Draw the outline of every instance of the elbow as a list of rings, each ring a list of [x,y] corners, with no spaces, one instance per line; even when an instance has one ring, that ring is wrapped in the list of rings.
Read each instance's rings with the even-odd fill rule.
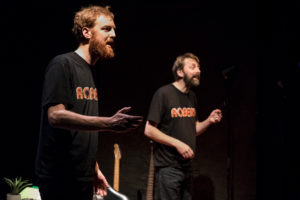
[[[147,137],[149,137],[150,133],[146,125],[144,132],[144,135]]]
[[[147,121],[146,124],[144,133],[145,135],[146,136],[151,139],[154,139],[155,138],[157,134],[157,130],[155,122],[151,122]]]
[[[59,119],[59,115],[57,111],[53,111],[53,112],[48,113],[48,121],[50,125],[51,126],[55,128],[59,127],[60,122],[61,120]]]
[[[150,137],[151,135],[150,131],[149,130],[145,128],[144,134],[146,137]]]
[[[151,128],[149,123],[148,120],[145,127],[144,134],[145,136],[151,138],[152,134],[151,135],[152,131],[151,133]]]

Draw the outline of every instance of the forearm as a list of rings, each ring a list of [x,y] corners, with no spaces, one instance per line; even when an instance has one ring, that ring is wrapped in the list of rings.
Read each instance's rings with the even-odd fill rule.
[[[55,110],[48,115],[49,123],[54,127],[59,128],[72,129],[79,130],[92,131],[96,131],[107,130],[110,126],[110,119],[111,118],[107,117],[89,116],[83,115],[67,110]]]
[[[201,122],[197,121],[196,122],[196,134],[197,136],[202,134],[210,125],[215,124],[220,122],[222,118],[222,111],[220,109],[216,109],[212,111],[207,119]]]
[[[194,153],[192,149],[188,145],[181,141],[177,139],[167,135],[166,134],[162,132],[154,126],[149,123],[149,121],[147,121],[145,129],[145,135],[155,141],[159,143],[173,147],[179,152],[182,157],[186,159],[190,159],[194,157]]]
[[[174,147],[176,146],[176,143],[180,142],[177,139],[167,135],[159,130],[159,129],[149,123],[147,120],[145,128],[145,132],[144,132],[146,136],[155,141],[162,144]]]
[[[97,173],[99,169],[100,170],[97,160],[95,166],[95,170]]]
[[[206,131],[207,129],[211,124],[211,122],[207,119],[201,122],[197,121],[196,124],[196,136],[200,135]]]
[[[125,107],[121,109],[111,117],[88,116],[80,114],[67,110],[63,104],[58,104],[48,108],[48,120],[50,125],[57,128],[73,129],[77,130],[92,131],[106,131],[115,132],[126,131],[134,129],[138,127],[142,121],[142,117],[140,116],[127,115],[126,113],[130,111],[131,107]]]
[[[104,176],[101,171],[99,167],[98,162],[96,162],[95,167],[95,171],[98,177],[98,175],[105,177]]]

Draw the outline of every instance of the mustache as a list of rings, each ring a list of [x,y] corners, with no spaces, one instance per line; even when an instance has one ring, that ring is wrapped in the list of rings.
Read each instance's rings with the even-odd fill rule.
[[[115,44],[115,41],[112,39],[110,39],[106,41],[106,44],[113,45]]]
[[[106,42],[106,45],[108,45],[113,49],[115,49],[115,44],[112,40],[111,42]]]
[[[196,78],[200,79],[200,74],[198,75],[199,74],[192,76],[192,78]]]

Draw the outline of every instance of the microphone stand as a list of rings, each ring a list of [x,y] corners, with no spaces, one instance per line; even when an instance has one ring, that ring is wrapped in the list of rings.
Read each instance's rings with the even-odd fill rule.
[[[232,166],[233,158],[233,150],[232,146],[233,142],[233,137],[231,131],[230,109],[229,92],[229,85],[227,81],[225,81],[225,99],[224,103],[227,121],[227,200],[233,200],[233,164]]]
[[[230,111],[231,107],[230,100],[230,81],[234,71],[236,68],[234,65],[223,70],[222,71],[222,75],[224,82],[225,92],[224,109],[227,121],[227,200],[234,200],[234,196],[233,191],[234,191],[233,182],[233,160],[234,156],[233,149],[233,137],[231,127],[231,120]]]

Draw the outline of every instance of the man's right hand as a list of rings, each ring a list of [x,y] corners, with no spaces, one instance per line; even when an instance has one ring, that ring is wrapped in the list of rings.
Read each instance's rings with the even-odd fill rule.
[[[192,149],[186,144],[182,142],[179,140],[177,140],[175,147],[176,149],[180,154],[183,158],[188,159],[192,159],[194,157],[194,153]]]
[[[109,128],[113,131],[118,132],[125,132],[130,131],[137,128],[142,122],[143,121],[143,117],[141,116],[137,116],[125,114],[128,113],[131,109],[131,107],[124,107],[117,112],[110,118],[111,122],[111,127]]]

